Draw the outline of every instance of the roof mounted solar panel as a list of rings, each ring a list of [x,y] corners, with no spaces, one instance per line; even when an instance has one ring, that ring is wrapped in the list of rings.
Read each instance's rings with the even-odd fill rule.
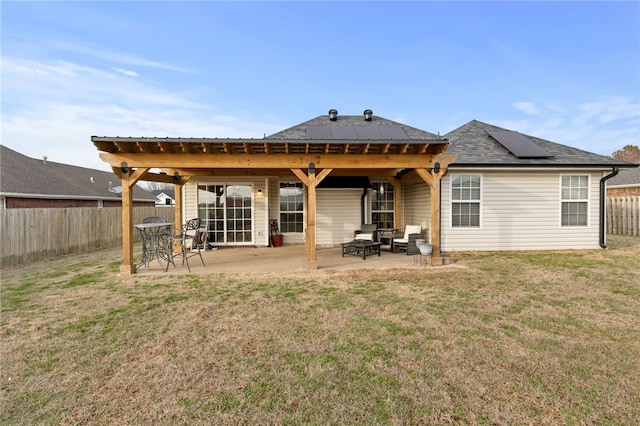
[[[322,140],[405,140],[410,139],[407,133],[400,126],[388,125],[330,125],[328,126],[308,126],[306,129],[306,135],[307,139]]]
[[[401,140],[410,139],[408,135],[402,127],[391,125],[379,125],[378,127],[383,136],[383,139]]]
[[[351,126],[331,126],[331,132],[333,135],[333,139],[340,140],[353,140],[357,139],[357,135],[355,129]]]
[[[356,125],[355,129],[358,139],[367,140],[378,140],[382,139],[382,135],[378,129],[378,126]]]
[[[307,139],[322,140],[326,140],[333,139],[333,135],[332,135],[330,127],[326,126],[310,126],[306,128],[306,135]]]
[[[488,134],[510,152],[519,158],[525,159],[540,158],[552,158],[553,156],[533,141],[525,136],[515,131],[503,130],[485,130]]]

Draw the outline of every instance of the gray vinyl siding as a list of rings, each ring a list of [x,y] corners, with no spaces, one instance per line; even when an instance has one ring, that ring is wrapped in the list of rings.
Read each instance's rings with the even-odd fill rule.
[[[420,225],[424,231],[426,229],[428,230],[430,222],[430,187],[425,183],[419,183],[417,184],[407,185],[403,187],[403,225]]]
[[[597,172],[573,171],[540,171],[524,172],[494,171],[474,172],[450,170],[449,174],[442,180],[441,205],[442,251],[478,250],[524,250],[577,248],[599,248],[599,180],[603,175]],[[481,174],[481,186],[480,226],[476,228],[470,227],[454,228],[451,224],[451,179],[457,174]],[[589,175],[589,184],[588,225],[580,227],[561,227],[561,175]]]
[[[317,246],[333,246],[353,239],[354,231],[360,228],[361,220],[361,201],[362,189],[317,189],[317,213],[316,218],[317,234]]]

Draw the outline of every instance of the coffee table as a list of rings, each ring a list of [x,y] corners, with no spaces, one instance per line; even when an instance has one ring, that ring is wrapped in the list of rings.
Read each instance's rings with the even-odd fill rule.
[[[345,243],[341,243],[342,249],[342,258],[347,254],[361,256],[363,260],[366,260],[366,257],[371,255],[376,254],[380,257],[380,249],[381,243],[367,240],[355,240]]]

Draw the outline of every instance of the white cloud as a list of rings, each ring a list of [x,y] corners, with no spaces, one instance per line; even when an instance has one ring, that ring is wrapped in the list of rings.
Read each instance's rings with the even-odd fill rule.
[[[107,71],[66,61],[45,62],[3,57],[2,143],[30,157],[39,158],[46,154],[53,161],[110,171],[106,164],[99,159],[97,150],[91,142],[91,136],[208,137],[241,137],[256,138],[281,130],[279,126],[267,123],[252,114],[228,111],[212,102],[205,104],[195,98],[202,94],[194,90],[187,92],[171,91],[156,82],[130,78],[132,71],[114,67]]]
[[[139,75],[137,72],[120,68],[113,68],[113,70],[121,74],[132,77],[138,77]]]
[[[114,62],[119,64],[160,69],[183,73],[190,73],[193,71],[185,67],[164,63],[125,53],[107,49],[100,46],[89,46],[78,43],[72,43],[59,41],[55,41],[49,45],[57,50],[61,50],[78,53],[105,60],[109,62]]]
[[[526,114],[527,118],[497,119],[492,123],[516,131],[603,155],[609,155],[616,150],[628,144],[638,145],[640,138],[640,130],[638,126],[638,120],[640,116],[640,104],[629,97],[621,96],[603,97],[579,104],[569,105],[556,102],[540,103],[534,106],[532,102],[522,102],[511,106],[519,105],[518,110]],[[531,107],[538,112],[532,116]]]
[[[527,114],[531,115],[535,115],[540,113],[540,109],[536,106],[534,102],[517,102],[519,103],[514,103],[512,106],[518,110]]]

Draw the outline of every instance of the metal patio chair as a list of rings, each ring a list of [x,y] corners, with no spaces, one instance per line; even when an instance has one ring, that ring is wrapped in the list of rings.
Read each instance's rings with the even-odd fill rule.
[[[186,262],[189,272],[191,272],[188,259],[195,256],[199,256],[204,267],[205,263],[200,252],[205,246],[205,244],[197,243],[194,240],[200,235],[201,229],[201,222],[200,218],[193,218],[182,225],[180,234],[172,236],[169,241],[172,247],[176,243],[180,244],[182,259],[182,266]],[[168,270],[169,264],[174,262],[168,262],[166,270]]]

